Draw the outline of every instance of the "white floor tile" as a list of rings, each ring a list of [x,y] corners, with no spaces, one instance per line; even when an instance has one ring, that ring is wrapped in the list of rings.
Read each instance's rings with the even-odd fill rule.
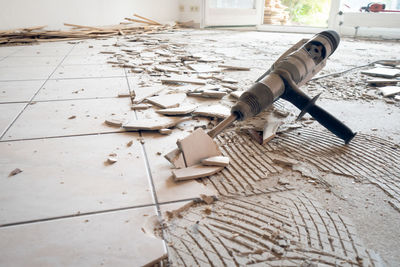
[[[4,67],[0,67],[0,81],[9,80],[39,80],[47,79],[54,70],[56,66],[46,66],[42,65],[40,66],[22,66]]]
[[[0,266],[118,266],[142,266],[165,253],[162,241],[142,232],[142,227],[146,219],[155,214],[154,208],[150,207],[123,211],[51,221],[4,228],[0,228],[0,249],[1,253]]]
[[[96,79],[92,78],[82,79],[49,80],[48,80],[35,98],[34,100],[45,100],[68,99],[90,98],[107,97],[117,97],[119,93],[129,93],[128,85],[125,77],[123,78],[102,78]]]
[[[55,67],[62,61],[63,57],[61,56],[29,56],[24,57],[18,56],[10,56],[0,61],[0,67],[9,67],[30,66],[53,66]]]
[[[113,117],[134,119],[134,112],[130,108],[130,100],[126,98],[108,99],[72,100],[66,101],[38,102],[32,105],[29,105],[23,113],[4,136],[3,140],[20,139],[57,136],[110,132],[123,131],[119,128],[111,127],[103,123],[105,119]]]
[[[7,102],[16,102],[29,101],[33,96],[37,92],[44,82],[44,80],[38,80],[36,81],[17,81],[5,82],[7,81],[0,82],[0,103]]]
[[[106,64],[107,65],[63,65],[57,68],[55,72],[50,79],[80,78],[99,77],[124,77],[126,72],[121,68],[116,68]]]
[[[0,136],[2,135],[7,128],[13,121],[21,111],[22,111],[26,104],[24,103],[15,103],[11,104],[0,104]]]
[[[0,142],[0,224],[12,223],[82,213],[127,207],[140,205],[153,204],[151,192],[141,145],[137,138],[140,136],[136,133],[118,133],[101,135],[6,142]],[[105,163],[111,153],[116,153],[118,161],[113,164]],[[15,176],[9,176],[10,172],[17,168],[23,171]],[[133,140],[132,146],[127,146],[127,142]]]

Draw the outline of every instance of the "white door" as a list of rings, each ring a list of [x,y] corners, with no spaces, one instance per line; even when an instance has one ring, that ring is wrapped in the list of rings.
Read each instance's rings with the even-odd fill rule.
[[[262,0],[204,0],[203,27],[218,26],[244,26],[257,25],[261,24],[263,11],[264,1]]]

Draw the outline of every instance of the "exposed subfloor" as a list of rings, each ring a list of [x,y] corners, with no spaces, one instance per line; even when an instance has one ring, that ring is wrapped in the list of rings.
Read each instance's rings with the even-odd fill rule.
[[[225,71],[222,76],[238,80],[238,90],[245,90],[287,49],[299,40],[312,35],[210,30],[181,30],[167,33],[72,42],[43,43],[31,46],[0,47],[0,266],[141,266],[167,253],[169,264],[173,266],[231,266],[248,265],[271,266],[367,266],[397,266],[400,261],[400,116],[400,101],[383,97],[365,82],[368,77],[361,74],[359,69],[313,81],[301,89],[311,96],[322,93],[318,103],[359,133],[348,146],[306,115],[304,121],[294,122],[298,111],[283,101],[276,102],[275,107],[254,120],[238,124],[216,138],[223,154],[230,157],[232,163],[221,172],[208,178],[177,183],[173,181],[170,163],[162,156],[176,146],[176,140],[187,135],[197,126],[214,122],[208,118],[198,118],[182,123],[167,136],[154,132],[129,132],[104,124],[106,118],[121,118],[133,120],[160,118],[155,107],[142,111],[131,110],[131,99],[117,94],[131,95],[138,87],[159,85],[166,74],[146,66],[144,72],[113,66],[116,60],[128,59],[130,65],[186,54],[222,58],[225,64],[251,67],[251,71]],[[319,75],[339,72],[380,60],[396,59],[400,46],[399,42],[344,39]],[[277,137],[265,145],[258,145],[243,129],[253,127],[271,116],[284,122]],[[221,100],[187,97],[185,103],[200,105],[220,104],[228,108],[236,101],[228,95]],[[209,204],[197,201],[200,194],[216,196],[218,200]],[[164,212],[179,208],[193,200],[197,202],[171,216]],[[187,88],[166,85],[166,90],[184,92]],[[106,161],[111,154],[118,159],[113,165]],[[171,68],[187,68],[183,65],[166,63]],[[167,51],[170,55],[153,53],[157,49]],[[160,221],[159,237],[153,231]],[[22,172],[10,175],[18,167]]]

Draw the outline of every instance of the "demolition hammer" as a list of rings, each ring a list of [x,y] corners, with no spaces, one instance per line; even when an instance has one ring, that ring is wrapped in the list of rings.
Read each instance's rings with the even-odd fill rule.
[[[297,119],[299,119],[307,112],[322,125],[338,137],[348,144],[356,134],[349,128],[336,118],[320,107],[315,104],[319,94],[311,98],[304,93],[298,88],[307,82],[326,65],[327,58],[337,49],[340,39],[339,35],[334,31],[328,30],[319,33],[309,40],[305,39],[301,40],[288,50],[272,65],[270,69],[257,79],[256,83],[249,89],[241,95],[237,103],[231,108],[231,115],[224,120],[207,133],[213,138],[221,132],[236,120],[241,121],[258,114],[265,109],[271,106],[273,102],[281,98],[288,101],[301,110]]]

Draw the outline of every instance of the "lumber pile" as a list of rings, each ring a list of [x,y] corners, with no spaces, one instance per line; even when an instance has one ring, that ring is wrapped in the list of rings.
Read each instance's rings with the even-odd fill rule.
[[[58,31],[45,30],[45,26],[40,26],[16,29],[12,30],[0,31],[0,45],[7,45],[26,44],[42,42],[69,41],[74,40],[96,38],[104,38],[117,35],[129,35],[145,33],[153,33],[172,29],[175,27],[168,25],[163,25],[155,21],[136,14],[134,14],[134,18],[125,18],[126,22],[121,22],[120,24],[116,25],[101,27],[96,27],[64,23],[64,25],[70,27],[70,30]]]
[[[266,0],[265,2],[264,17],[264,24],[284,25],[288,23],[289,17],[289,13],[286,6],[282,5],[280,1],[278,0]]]

